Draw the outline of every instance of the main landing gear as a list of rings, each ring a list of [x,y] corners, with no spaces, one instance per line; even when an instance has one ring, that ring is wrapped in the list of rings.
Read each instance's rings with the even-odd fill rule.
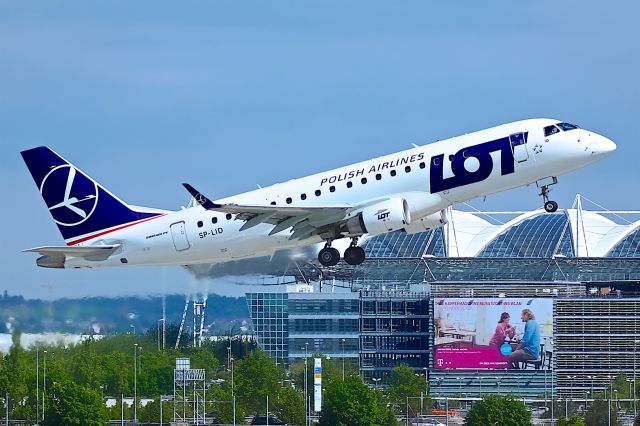
[[[344,252],[344,261],[351,265],[360,265],[365,259],[365,253],[364,248],[357,246],[358,237],[353,237],[351,244]],[[340,260],[340,255],[339,251],[331,246],[331,241],[327,241],[324,248],[319,251],[318,260],[323,266],[336,266]]]
[[[548,195],[550,191],[548,185],[544,185],[540,187],[541,191],[539,195],[543,196],[544,204],[544,208],[546,212],[552,213],[557,211],[558,207],[558,206],[557,202],[550,200],[549,201]]]

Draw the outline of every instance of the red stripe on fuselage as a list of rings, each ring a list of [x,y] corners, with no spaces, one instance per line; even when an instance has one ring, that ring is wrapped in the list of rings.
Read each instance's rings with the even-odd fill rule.
[[[114,232],[119,230],[139,224],[143,223],[147,221],[161,217],[167,214],[165,213],[153,217],[144,219],[134,222],[129,223],[113,229],[105,231],[99,232],[90,236],[84,237],[80,239],[73,241],[67,243],[68,246],[72,246],[94,238]]]

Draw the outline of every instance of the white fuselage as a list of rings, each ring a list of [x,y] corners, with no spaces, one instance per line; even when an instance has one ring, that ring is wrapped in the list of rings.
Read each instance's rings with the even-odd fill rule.
[[[442,170],[441,182],[458,179],[462,174],[475,172],[481,165],[479,160],[471,155],[464,163],[465,173],[458,172],[458,178],[451,167],[450,156],[481,144],[518,133],[529,132],[526,142],[511,148],[515,159],[512,173],[503,174],[501,168],[501,152],[497,150],[490,153],[493,164],[490,174],[478,182],[460,183],[450,188],[435,192],[442,200],[428,213],[433,213],[459,202],[534,183],[543,179],[567,173],[593,163],[616,148],[613,142],[604,137],[583,129],[564,131],[545,137],[542,128],[559,121],[547,119],[531,119],[507,124],[395,153],[385,156],[225,198],[215,202],[254,205],[303,206],[353,205],[379,198],[413,192],[432,193],[432,168],[438,167]],[[270,236],[273,225],[264,223],[240,232],[244,221],[235,219],[232,215],[207,210],[197,205],[177,212],[171,212],[129,227],[67,241],[69,245],[86,246],[104,242],[121,244],[121,249],[105,261],[91,261],[80,258],[67,260],[65,267],[121,266],[128,265],[179,265],[222,262],[235,259],[268,255],[276,251],[321,242],[320,237],[290,241],[290,228]]]

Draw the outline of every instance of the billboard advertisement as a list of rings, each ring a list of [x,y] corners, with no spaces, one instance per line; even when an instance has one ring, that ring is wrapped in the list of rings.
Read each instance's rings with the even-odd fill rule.
[[[434,365],[436,369],[550,369],[552,364],[553,350],[553,300],[548,298],[434,298]]]

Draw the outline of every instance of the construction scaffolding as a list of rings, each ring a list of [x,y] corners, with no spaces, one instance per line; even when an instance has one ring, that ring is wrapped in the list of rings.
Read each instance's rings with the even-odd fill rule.
[[[173,423],[181,422],[196,425],[204,425],[206,413],[205,408],[206,394],[205,383],[206,375],[204,369],[194,369],[190,368],[190,358],[176,358],[176,367],[174,370],[174,392],[173,396],[174,408]]]

